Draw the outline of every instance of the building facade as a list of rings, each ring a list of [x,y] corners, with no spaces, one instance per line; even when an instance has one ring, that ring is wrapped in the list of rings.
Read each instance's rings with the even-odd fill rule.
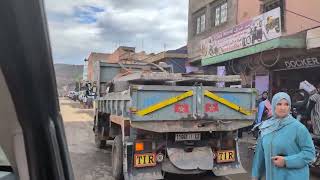
[[[223,30],[234,26],[237,22],[237,16],[233,13],[237,11],[238,2],[235,0],[222,1],[220,0],[189,0],[188,26],[188,57],[191,63],[199,64],[201,59],[201,49],[200,42],[204,39],[215,33],[219,32]]]
[[[93,72],[94,74],[94,66],[95,62],[100,61],[102,61],[107,62],[109,58],[111,55],[112,54],[104,53],[91,52],[88,58],[86,59],[85,60],[85,64],[87,64],[87,79],[85,80],[89,81],[93,81],[94,76]]]
[[[320,47],[316,45],[308,49],[308,42],[312,42],[312,44],[319,44],[315,38],[320,31],[316,28],[320,26],[320,14],[316,7],[320,7],[320,1],[316,0],[309,0],[303,2],[299,0],[249,0],[215,0],[211,1],[207,0],[189,0],[189,6],[188,48],[190,63],[200,66],[209,74],[215,71],[218,66],[224,66],[226,70],[226,74],[240,74],[243,78],[242,85],[257,88],[260,93],[265,90],[271,91],[271,94],[280,91],[287,91],[291,93],[297,89],[300,81],[307,80],[314,84],[320,81]]]

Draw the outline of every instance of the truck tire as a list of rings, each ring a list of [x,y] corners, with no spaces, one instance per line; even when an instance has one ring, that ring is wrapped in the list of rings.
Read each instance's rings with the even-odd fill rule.
[[[123,148],[122,139],[121,135],[119,135],[115,137],[112,148],[112,174],[115,180],[118,180],[123,179]]]
[[[93,129],[95,136],[95,143],[96,147],[101,149],[102,148],[106,147],[106,139],[109,139],[104,136],[107,134],[103,133],[103,135],[101,135],[104,128],[103,129],[103,124],[101,123],[102,119],[103,118],[101,114],[99,112],[98,117],[97,121],[96,119],[96,115],[94,118],[94,125]],[[104,137],[101,137],[102,136]]]

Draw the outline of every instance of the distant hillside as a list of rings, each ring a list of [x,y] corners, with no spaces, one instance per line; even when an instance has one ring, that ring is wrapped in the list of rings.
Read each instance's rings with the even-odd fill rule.
[[[74,86],[75,82],[80,79],[82,79],[83,69],[83,65],[79,65],[61,64],[54,64],[55,72],[56,76],[57,86],[58,90],[63,89],[63,86]]]

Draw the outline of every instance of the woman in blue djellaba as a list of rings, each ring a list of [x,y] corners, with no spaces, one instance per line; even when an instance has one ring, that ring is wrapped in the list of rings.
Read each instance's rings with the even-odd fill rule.
[[[263,123],[260,127],[260,134],[258,140],[253,163],[252,172],[252,180],[260,180],[264,175],[266,180],[309,180],[309,163],[315,159],[315,148],[311,136],[306,127],[290,115],[291,100],[289,95],[283,92],[281,92],[274,95],[272,99],[272,105],[273,117],[263,122]]]

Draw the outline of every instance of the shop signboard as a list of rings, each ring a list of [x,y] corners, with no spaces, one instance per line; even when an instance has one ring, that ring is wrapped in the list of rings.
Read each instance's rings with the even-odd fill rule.
[[[202,59],[219,55],[224,53],[233,51],[239,49],[244,48],[260,43],[276,38],[281,37],[281,24],[280,7],[279,7],[254,18],[248,21],[242,23],[229,29],[217,33],[205,39],[200,42]]]
[[[281,59],[275,67],[274,69],[277,70],[284,70],[297,69],[306,68],[319,67],[320,65],[320,56],[318,57],[293,57],[289,58]]]
[[[306,39],[307,49],[318,48],[320,47],[320,27],[313,29],[307,31],[307,35]]]

